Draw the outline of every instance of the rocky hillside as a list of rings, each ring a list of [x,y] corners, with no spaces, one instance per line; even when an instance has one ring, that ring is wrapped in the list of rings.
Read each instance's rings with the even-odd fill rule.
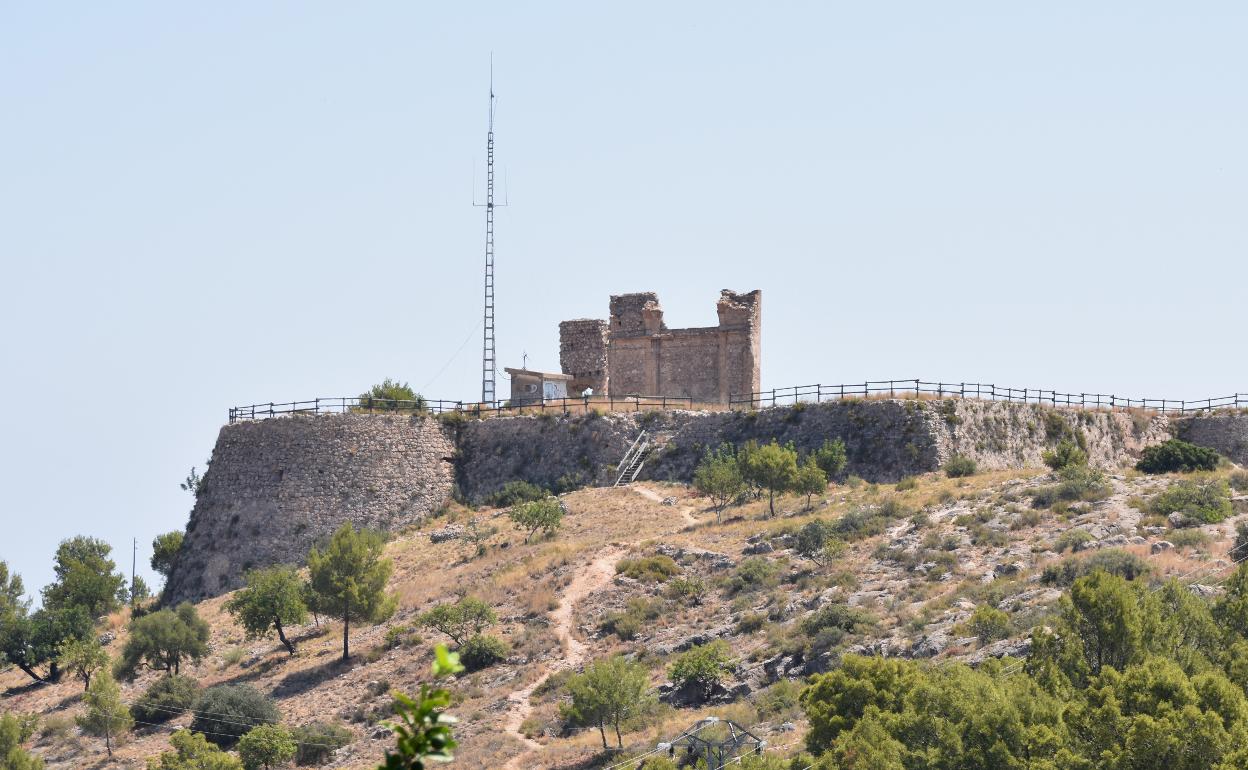
[[[570,727],[559,713],[567,674],[598,658],[622,651],[648,667],[654,701],[624,732],[625,746],[638,754],[710,713],[753,727],[781,753],[797,752],[806,726],[796,696],[804,676],[831,668],[849,651],[978,663],[990,657],[1026,655],[1028,628],[1046,623],[1066,585],[1091,563],[1150,571],[1152,577],[1181,576],[1198,593],[1216,593],[1227,575],[1236,524],[1248,511],[1243,491],[1235,493],[1234,517],[1198,527],[1149,503],[1179,478],[1111,471],[1107,487],[1062,501],[1053,476],[1041,468],[989,470],[962,479],[934,472],[883,485],[850,479],[811,499],[784,497],[772,518],[760,499],[716,513],[684,484],[649,482],[626,488],[587,488],[561,497],[568,513],[555,537],[526,544],[500,509],[454,507],[396,535],[386,548],[396,567],[390,586],[399,598],[399,611],[385,624],[353,630],[353,660],[339,663],[341,627],[332,620],[288,630],[300,650],[290,657],[276,640],[248,642],[223,608],[227,595],[197,605],[212,627],[211,655],[185,672],[204,684],[247,683],[274,697],[287,725],[340,719],[355,739],[332,755],[329,768],[374,768],[390,740],[383,726],[392,690],[414,691],[427,676],[432,645],[448,639],[414,624],[418,614],[439,603],[473,595],[494,607],[500,621],[490,630],[508,643],[507,661],[458,678],[453,685],[461,745],[455,767],[603,768],[621,757],[603,754],[597,731]],[[168,728],[139,727],[109,761],[101,741],[81,735],[70,719],[83,710],[76,681],[32,688],[19,672],[0,673],[4,711],[39,713],[42,722],[31,749],[53,768],[142,768],[146,758],[168,749]],[[668,683],[668,664],[683,651],[715,639],[727,640],[733,659],[730,676],[705,697]],[[806,559],[795,550],[804,524],[825,520],[846,546],[829,558]],[[125,640],[125,617],[109,618],[108,651],[116,656]],[[156,674],[122,685],[125,699],[136,700]],[[190,723],[183,714],[169,728]]]

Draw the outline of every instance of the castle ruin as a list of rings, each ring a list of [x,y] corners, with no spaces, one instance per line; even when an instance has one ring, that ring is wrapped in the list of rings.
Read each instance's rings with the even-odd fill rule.
[[[610,298],[610,320],[578,319],[560,323],[560,360],[563,373],[570,375],[569,393],[578,394],[589,388],[595,393],[616,397],[633,395],[688,398],[697,403],[727,403],[730,398],[760,391],[761,333],[761,290],[744,293],[723,290],[717,303],[718,325],[713,327],[669,329],[663,321],[663,314],[655,292],[615,295]]]

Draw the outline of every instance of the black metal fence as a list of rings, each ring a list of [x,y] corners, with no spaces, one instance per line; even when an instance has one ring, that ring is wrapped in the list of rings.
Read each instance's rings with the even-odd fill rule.
[[[745,409],[847,399],[893,398],[957,398],[1097,409],[1122,410],[1135,409],[1178,414],[1228,409],[1248,409],[1248,392],[1195,400],[1132,398],[1097,393],[1068,393],[1045,389],[1011,388],[993,384],[958,382],[930,382],[915,378],[830,385],[819,384],[787,387],[731,396],[727,405],[695,402],[692,398],[648,396],[599,396],[527,401],[470,402],[445,400],[402,400],[362,397],[319,398],[302,401],[262,403],[229,408],[229,423],[251,421],[291,415],[349,413],[374,415],[459,413],[472,418],[546,413],[573,414],[596,410],[613,412],[682,409]]]
[[[869,381],[849,384],[827,385],[819,384],[788,387],[732,396],[728,405],[732,408],[756,408],[810,402],[878,398],[952,398],[1039,404],[1055,406],[1118,410],[1138,409],[1167,413],[1188,413],[1227,409],[1248,408],[1248,393],[1194,400],[1131,398],[1099,393],[1066,393],[1053,390],[1003,387],[995,384],[956,382],[931,382],[914,379]]]
[[[696,405],[692,398],[632,396],[591,396],[587,397],[524,401],[473,402],[423,399],[404,400],[364,397],[335,397],[278,403],[273,401],[229,408],[229,423],[267,419],[283,416],[350,413],[371,415],[460,413],[468,417],[481,418],[496,416],[547,413],[572,414],[595,410],[616,412],[681,409],[691,409]]]

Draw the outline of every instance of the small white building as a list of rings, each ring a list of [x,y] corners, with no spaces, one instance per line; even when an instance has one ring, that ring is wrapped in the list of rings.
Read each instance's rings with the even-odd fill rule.
[[[544,401],[564,399],[568,397],[568,383],[573,379],[573,375],[558,373],[543,372],[524,369],[506,368],[505,370],[510,377],[511,387],[510,404],[519,405],[540,403]]]

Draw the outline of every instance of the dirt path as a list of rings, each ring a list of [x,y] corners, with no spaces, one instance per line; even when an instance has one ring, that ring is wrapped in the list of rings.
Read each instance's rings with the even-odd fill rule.
[[[503,766],[503,770],[519,770],[521,761],[529,754],[544,748],[542,744],[521,734],[521,726],[533,710],[530,700],[533,692],[553,674],[579,665],[586,656],[587,646],[572,633],[574,606],[584,598],[608,584],[615,575],[615,565],[625,554],[627,546],[609,546],[597,552],[589,565],[577,573],[562,593],[559,606],[548,615],[552,622],[561,645],[563,655],[560,660],[548,664],[543,675],[529,685],[508,695],[508,709],[503,724],[503,730],[524,745],[525,750],[514,756]],[[661,503],[664,497],[653,490],[640,485],[631,485],[630,489],[652,501]],[[699,522],[692,514],[694,506],[685,506],[679,512],[686,525],[695,525]]]
[[[643,486],[635,485],[630,485],[629,488],[646,498],[659,503],[663,501],[664,497],[652,490]],[[695,525],[699,523],[697,519],[692,515],[693,506],[685,506],[680,510],[680,514],[687,524],[691,525]]]
[[[532,710],[530,699],[533,692],[553,674],[580,665],[586,654],[587,646],[572,633],[572,621],[575,604],[610,582],[615,573],[614,565],[626,552],[620,547],[609,547],[596,554],[594,560],[585,568],[578,572],[562,594],[559,606],[549,614],[562,648],[563,658],[548,665],[546,673],[530,685],[509,695],[508,712],[504,721],[504,730],[523,744],[527,750],[513,757],[503,766],[504,770],[517,770],[522,759],[530,752],[543,749],[543,745],[523,735],[519,729]]]

